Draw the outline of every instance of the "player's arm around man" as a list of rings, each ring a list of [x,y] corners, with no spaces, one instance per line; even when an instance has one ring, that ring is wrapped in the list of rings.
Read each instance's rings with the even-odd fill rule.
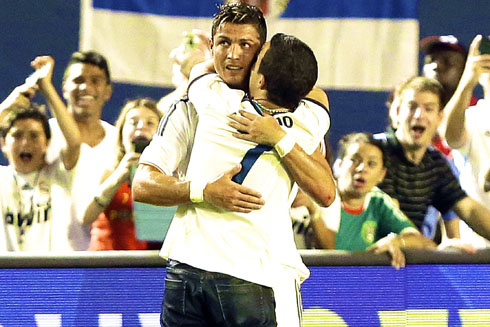
[[[292,136],[282,129],[274,117],[268,114],[261,116],[249,113],[245,111],[241,110],[239,115],[233,115],[229,117],[233,120],[230,125],[239,131],[233,135],[238,138],[274,147],[292,178],[300,187],[304,191],[314,199],[320,206],[327,207],[335,200],[335,185],[332,171],[319,146],[313,154],[309,155],[297,144]],[[328,108],[328,99],[324,91],[316,88],[309,93],[307,97],[316,100]]]
[[[190,190],[192,181],[182,181],[175,177],[168,175],[149,165],[140,165],[133,181],[133,197],[138,201],[163,206],[171,206],[191,203]],[[207,184],[203,192],[203,200],[221,208],[226,210],[240,212],[249,212],[252,210],[260,209],[264,203],[261,197],[260,193],[232,181],[231,178],[240,171],[240,166],[237,166],[212,183]]]
[[[193,137],[196,122],[192,121],[191,106],[183,106],[174,110],[172,114],[161,122],[160,127],[147,150],[161,154],[165,164],[164,168],[145,163],[139,165],[132,183],[133,198],[137,201],[162,206],[171,206],[191,203],[191,189],[192,181],[184,181],[175,176],[179,166],[189,155],[192,147]],[[260,193],[256,192],[249,188],[231,181],[232,177],[241,170],[238,165],[224,174],[218,179],[207,184],[202,190],[200,196],[206,201],[225,210],[241,212],[249,212],[256,209],[260,209],[264,203]],[[198,185],[194,185],[195,190]]]

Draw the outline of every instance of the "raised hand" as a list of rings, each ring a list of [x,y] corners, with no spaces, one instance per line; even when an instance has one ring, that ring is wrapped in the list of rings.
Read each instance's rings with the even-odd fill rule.
[[[119,163],[116,169],[117,174],[119,175],[120,180],[129,180],[131,172],[131,168],[132,169],[137,166],[139,159],[141,155],[140,153],[132,152],[125,154]]]
[[[26,83],[37,83],[42,90],[48,85],[51,85],[52,81],[52,75],[54,67],[54,59],[49,56],[38,56],[31,62],[31,66],[36,70],[33,74],[26,79]]]
[[[468,52],[468,56],[463,74],[461,80],[469,84],[476,84],[478,81],[478,79],[482,73],[490,73],[490,54],[480,54],[479,50],[479,46],[482,40],[482,35],[477,35],[473,40],[471,44]]]
[[[17,106],[23,108],[27,108],[31,105],[31,100],[34,96],[38,88],[37,85],[22,84],[22,85],[16,87],[9,95],[1,104],[0,107],[1,107],[0,112],[13,106]]]

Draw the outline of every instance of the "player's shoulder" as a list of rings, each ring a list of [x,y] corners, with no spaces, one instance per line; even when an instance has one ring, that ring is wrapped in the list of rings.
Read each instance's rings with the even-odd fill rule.
[[[304,99],[304,100],[309,101],[321,107],[326,111],[330,111],[330,106],[329,99],[327,94],[324,90],[317,87],[315,87],[308,93]]]
[[[216,73],[207,73],[197,76],[190,81],[187,87],[187,92],[193,86],[204,83],[208,84],[213,83],[217,81],[222,81]]]
[[[381,202],[389,204],[391,207],[393,200],[386,192],[385,192],[376,186],[374,186],[370,191],[369,193],[368,193],[371,199],[374,200],[381,201]]]
[[[162,119],[163,120],[164,120],[173,115],[176,115],[180,113],[186,113],[189,111],[194,110],[192,103],[191,103],[187,94],[185,94],[185,95],[178,99],[173,101],[170,106],[169,110],[166,113]]]
[[[329,131],[331,118],[330,113],[327,107],[323,103],[319,102],[315,99],[309,98],[305,98],[301,100],[299,106],[295,110],[293,116],[298,120],[305,121],[305,122],[309,121],[310,123],[317,122],[317,124],[321,125],[324,130]]]

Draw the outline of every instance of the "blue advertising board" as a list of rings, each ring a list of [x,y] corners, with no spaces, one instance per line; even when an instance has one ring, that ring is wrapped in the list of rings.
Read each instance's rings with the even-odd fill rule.
[[[424,265],[409,265],[400,271],[388,266],[312,266],[310,278],[302,286],[305,326],[490,326],[490,264],[429,264]],[[158,267],[117,267],[113,268],[9,268],[0,269],[0,327],[21,326],[102,326],[107,327],[126,326],[159,327],[159,316],[163,294],[165,269]]]

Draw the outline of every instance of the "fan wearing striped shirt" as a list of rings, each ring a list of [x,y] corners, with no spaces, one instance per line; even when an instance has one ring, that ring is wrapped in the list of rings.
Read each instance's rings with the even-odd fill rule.
[[[439,151],[431,147],[431,142],[444,116],[442,104],[442,87],[438,81],[424,77],[413,77],[404,82],[397,94],[399,105],[395,116],[397,129],[392,133],[385,133],[378,136],[382,141],[387,172],[383,181],[378,187],[399,201],[400,208],[412,221],[421,230],[424,225],[424,218],[428,207],[432,205],[443,214],[452,210],[476,232],[487,239],[490,239],[490,211],[478,202],[468,196],[462,189],[457,179],[453,174],[447,162]]]

